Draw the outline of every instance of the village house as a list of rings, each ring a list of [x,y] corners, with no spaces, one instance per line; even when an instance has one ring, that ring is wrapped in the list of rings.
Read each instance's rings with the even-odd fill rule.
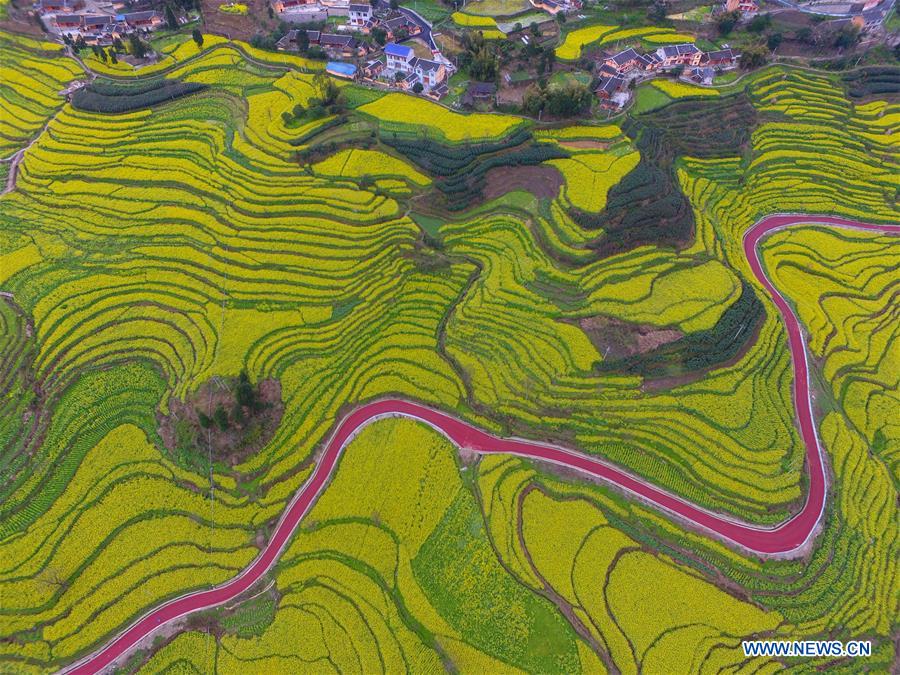
[[[446,79],[446,69],[444,65],[435,61],[414,57],[413,62],[414,72],[426,91],[429,91],[436,87]]]
[[[623,90],[625,85],[624,79],[616,76],[602,78],[594,93],[601,99],[610,100],[617,93]]]
[[[870,32],[877,29],[883,25],[886,17],[886,10],[880,6],[872,9],[868,9],[862,12],[860,16],[862,20],[862,30],[866,32]]]
[[[280,13],[284,12],[286,10],[308,5],[316,5],[316,0],[277,0],[273,6],[275,10]]]
[[[608,58],[604,61],[604,65],[615,71],[616,75],[623,75],[637,68],[642,68],[644,63],[642,56],[637,51],[632,48],[628,48]]]
[[[393,41],[397,39],[403,39],[408,36],[415,36],[421,32],[421,28],[416,24],[412,22],[404,15],[399,15],[391,18],[381,19],[377,22],[378,26],[385,30],[388,40]]]
[[[703,67],[694,67],[686,71],[682,76],[682,78],[693,83],[705,85],[711,85],[715,75],[715,70],[711,67],[705,66]]]
[[[444,64],[427,59],[416,57],[410,47],[389,42],[384,49],[386,60],[385,76],[394,80],[398,86],[404,89],[411,89],[420,82],[425,93],[440,95],[441,88],[447,78],[447,70]]]
[[[385,63],[377,59],[368,61],[363,67],[362,72],[363,79],[370,81],[374,81],[381,76],[385,69]]]
[[[394,43],[388,43],[384,48],[384,52],[386,59],[386,66],[388,71],[397,71],[406,73],[411,72],[411,61],[414,57],[414,53],[411,47]]]
[[[356,28],[367,32],[371,25],[373,14],[372,6],[368,3],[360,3],[362,4],[351,3],[349,7],[349,24]]]
[[[109,25],[115,22],[112,16],[106,15],[81,15],[81,29],[85,32],[96,32],[101,31]]]
[[[478,104],[489,104],[495,100],[497,88],[495,84],[490,82],[470,82],[464,95],[461,100],[462,106],[471,108]]]
[[[720,68],[733,66],[737,62],[738,55],[730,49],[717,50],[704,53],[700,59],[700,65]]]
[[[759,5],[758,0],[725,0],[724,8],[726,12],[738,11],[746,15],[757,13],[759,10]]]
[[[532,6],[538,9],[546,11],[554,16],[560,12],[565,13],[582,9],[583,5],[582,0],[530,0]]]
[[[81,24],[81,15],[71,14],[57,14],[54,19],[55,22],[61,32],[66,32],[73,31],[80,32]]]
[[[679,66],[698,66],[704,53],[692,43],[686,43],[677,45],[669,45],[661,47],[656,50],[656,55],[659,60],[661,68],[669,68]]]
[[[115,20],[119,22],[124,22],[128,28],[150,30],[163,23],[163,17],[161,13],[154,10],[116,15]]]
[[[319,37],[318,43],[330,58],[343,58],[347,59],[364,56],[367,51],[367,47],[352,36],[326,33],[322,33]]]
[[[34,9],[41,14],[54,13],[69,13],[76,12],[84,8],[85,4],[84,0],[39,0],[34,4]]]

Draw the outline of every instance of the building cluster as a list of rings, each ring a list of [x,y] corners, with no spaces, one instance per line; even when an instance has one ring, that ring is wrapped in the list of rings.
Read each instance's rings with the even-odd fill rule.
[[[663,46],[652,52],[641,54],[633,48],[626,49],[605,58],[600,62],[598,70],[599,82],[595,92],[600,99],[606,102],[607,107],[619,107],[627,100],[627,96],[620,96],[626,89],[630,80],[650,77],[659,72],[666,72],[679,68],[683,69],[683,78],[701,84],[711,84],[715,73],[735,66],[740,56],[730,48],[705,52],[692,43]]]
[[[38,0],[33,7],[48,29],[60,35],[67,35],[74,39],[81,37],[86,43],[104,46],[112,44],[115,39],[124,37],[133,32],[152,31],[164,23],[164,16],[158,11],[144,8],[138,11],[122,12],[125,7],[124,1],[111,4],[112,10],[121,13],[111,14],[101,13],[96,10],[92,11],[86,5],[85,0]]]
[[[415,90],[417,84],[421,84],[421,92],[437,100],[448,94],[447,78],[449,74],[447,65],[439,61],[417,57],[411,47],[389,42],[384,49],[385,61],[377,59],[368,61],[363,68],[363,78],[370,82],[395,86],[403,90]]]
[[[556,15],[560,13],[564,14],[581,10],[583,6],[582,0],[530,0],[531,5],[537,9],[546,11],[552,15]]]
[[[752,15],[757,13],[760,8],[758,0],[725,0],[723,7],[724,11],[729,12],[737,11],[744,15]]]
[[[320,47],[330,59],[347,59],[364,58],[372,51],[372,47],[354,35],[354,33],[365,35],[378,28],[384,31],[387,40],[402,39],[421,33],[421,27],[401,13],[392,11],[383,12],[376,15],[369,4],[350,4],[347,25],[352,32],[336,33],[328,33],[315,30],[305,30],[309,45]],[[301,47],[298,40],[301,29],[291,29],[276,44],[278,49],[289,51],[297,51]]]

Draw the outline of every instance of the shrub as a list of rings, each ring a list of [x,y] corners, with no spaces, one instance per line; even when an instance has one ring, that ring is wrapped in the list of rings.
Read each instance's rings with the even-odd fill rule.
[[[207,85],[200,83],[191,83],[159,79],[137,84],[120,84],[107,80],[98,80],[72,94],[72,104],[74,108],[85,111],[104,113],[123,113],[143,109],[179,98],[206,89]]]

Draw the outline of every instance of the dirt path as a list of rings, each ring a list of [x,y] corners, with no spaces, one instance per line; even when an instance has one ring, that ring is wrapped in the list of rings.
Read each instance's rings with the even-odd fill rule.
[[[401,417],[421,422],[442,434],[459,448],[478,454],[509,454],[554,464],[586,476],[598,478],[697,530],[757,554],[778,556],[803,554],[819,529],[826,504],[827,479],[813,414],[808,363],[801,325],[789,305],[765,274],[757,248],[760,241],[774,231],[801,224],[818,224],[900,235],[900,225],[874,225],[837,217],[787,214],[765,217],[745,233],[742,246],[754,275],[770,295],[785,322],[793,369],[793,390],[798,430],[805,446],[809,488],[803,509],[789,520],[770,528],[739,521],[731,516],[713,512],[693,504],[603,460],[564,447],[513,438],[499,438],[449,414],[403,399],[383,399],[361,406],[341,419],[326,444],[313,474],[291,500],[274,529],[272,537],[256,559],[236,577],[216,587],[182,595],[143,615],[101,648],[62,671],[81,675],[98,673],[128,655],[135,645],[187,614],[221,605],[248,590],[273,567],[297,527],[326,487],[345,448],[364,427],[380,419]]]

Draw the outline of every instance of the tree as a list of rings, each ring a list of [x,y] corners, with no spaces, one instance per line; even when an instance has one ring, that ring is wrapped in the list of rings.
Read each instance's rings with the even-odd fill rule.
[[[727,12],[720,15],[716,22],[718,31],[723,36],[730,34],[739,21],[740,21],[741,15],[739,11],[734,11],[732,12]]]
[[[213,420],[201,410],[197,410],[198,418],[201,427],[205,429],[209,429],[213,424]]]
[[[412,89],[414,93],[419,94],[423,91],[424,87],[422,83],[420,82],[416,82],[413,87]]]
[[[305,107],[299,103],[293,107],[292,112],[294,117],[297,118],[303,117],[305,115],[306,111]]]
[[[543,108],[545,103],[544,93],[541,87],[536,84],[531,84],[526,90],[523,96],[523,109],[526,114],[533,116],[537,116]]]
[[[246,370],[242,370],[239,376],[236,391],[236,400],[238,405],[242,407],[246,407],[252,410],[256,410],[259,404],[257,394],[250,380]]]
[[[848,25],[842,26],[835,34],[833,41],[833,45],[838,48],[848,48],[852,47],[858,43],[860,38],[860,28],[851,24]]]
[[[213,419],[220,430],[223,431],[227,430],[229,421],[227,412],[221,403],[216,408],[213,415]]]
[[[307,30],[303,29],[298,29],[295,38],[299,52],[306,54],[310,47],[309,36]]]
[[[177,30],[179,26],[176,16],[170,4],[166,4],[165,9],[165,19],[168,26],[172,30]]]
[[[283,122],[286,126],[290,125],[293,122],[294,118],[289,111],[283,111],[281,115]]]
[[[518,33],[522,31],[522,26],[521,22],[516,22],[513,28],[513,32]]]
[[[770,14],[766,13],[764,14],[759,14],[752,19],[747,27],[748,32],[761,33],[767,29],[771,24],[771,18]]]
[[[541,31],[539,26],[537,22],[535,22],[530,25],[529,29],[531,34],[535,39],[541,37]]]
[[[471,33],[465,33],[463,37],[463,46],[465,50],[459,57],[460,68],[467,70],[472,78],[479,81],[493,81],[496,77],[499,66],[496,56],[491,47],[484,38],[482,33],[479,31]]]
[[[198,48],[202,48],[203,42],[204,42],[204,38],[201,32],[198,28],[194,28],[192,32],[192,37],[195,43],[197,44]]]
[[[387,41],[387,34],[385,30],[379,27],[376,27],[371,30],[371,35],[376,43],[381,46],[385,45]]]
[[[813,44],[814,40],[814,36],[812,28],[808,27],[802,27],[796,31],[795,35],[795,39],[806,44]]]
[[[767,39],[767,46],[769,50],[773,52],[779,47],[783,40],[782,34],[777,32],[769,35]]]
[[[117,53],[121,53],[125,51],[124,45],[118,36],[113,39],[113,48]]]
[[[767,63],[767,52],[764,46],[757,45],[755,46],[750,46],[744,49],[741,55],[740,62],[741,69],[746,70],[751,70],[761,67]]]
[[[111,47],[109,50],[109,55],[110,63],[114,65],[118,63],[118,60],[115,52]]]
[[[313,78],[313,86],[323,106],[329,106],[336,103],[339,97],[340,91],[335,82],[323,72],[319,70]]]
[[[546,109],[550,114],[560,116],[572,116],[583,112],[590,107],[593,97],[588,86],[581,84],[570,84],[560,87],[554,86],[547,89],[546,102]]]
[[[556,59],[556,53],[554,48],[551,46],[544,50],[543,59],[546,64],[546,70],[552,73]]]
[[[106,51],[102,48],[100,48],[99,53],[98,55],[102,62],[105,63],[109,60],[108,59]]]
[[[134,57],[139,59],[144,58],[147,52],[147,46],[143,43],[135,32],[134,32],[129,35],[130,52]]]
[[[656,0],[650,7],[647,12],[647,16],[650,21],[658,24],[665,21],[667,8],[666,3],[660,0]]]
[[[397,10],[399,6],[399,4],[398,0],[390,0],[390,8],[393,10]]]

